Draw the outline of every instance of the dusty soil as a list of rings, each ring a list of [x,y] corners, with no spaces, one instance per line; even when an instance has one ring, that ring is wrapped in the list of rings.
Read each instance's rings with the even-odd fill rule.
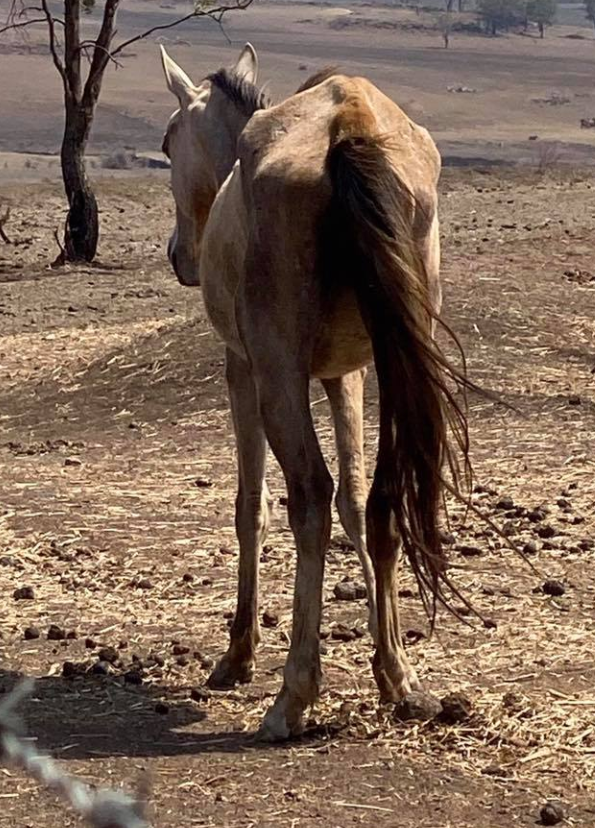
[[[304,740],[280,749],[252,745],[250,737],[278,687],[288,644],[294,556],[284,508],[279,504],[263,562],[262,609],[278,614],[278,626],[265,629],[254,684],[194,701],[190,691],[204,687],[211,662],[224,650],[235,595],[236,547],[233,528],[234,452],[222,370],[222,349],[207,326],[199,291],[182,289],[170,273],[163,250],[174,214],[163,176],[104,181],[100,190],[103,232],[98,265],[52,269],[55,230],[64,218],[61,192],[51,184],[5,188],[14,215],[6,229],[15,244],[0,246],[0,585],[5,596],[0,653],[1,685],[6,691],[23,674],[39,677],[34,696],[23,710],[30,733],[68,768],[96,784],[133,785],[144,770],[151,772],[155,827],[323,825],[478,826],[534,825],[545,798],[562,798],[575,825],[595,825],[594,637],[595,633],[595,487],[593,479],[595,332],[592,219],[595,178],[579,172],[541,179],[532,173],[447,173],[443,179],[442,203],[446,316],[463,340],[473,378],[517,407],[511,411],[479,397],[471,399],[473,458],[481,486],[473,501],[521,546],[533,540],[532,570],[475,516],[453,509],[451,557],[460,588],[493,625],[467,627],[443,612],[431,640],[408,572],[403,575],[403,604],[410,654],[428,688],[438,695],[462,690],[474,703],[471,718],[456,726],[398,724],[378,706],[369,663],[372,647],[368,634],[347,644],[329,637],[324,643],[325,690]],[[0,826],[73,826],[77,820],[20,773],[5,770],[0,777]],[[324,625],[364,626],[366,601],[336,602],[332,588],[345,577],[361,582],[356,559],[336,524],[327,562]],[[318,386],[312,386],[312,403],[326,456],[335,464],[329,413]],[[368,451],[373,455],[377,403],[371,379],[367,415]],[[96,672],[100,647],[115,647],[116,664]],[[547,577],[564,583],[565,595],[552,598],[539,589]],[[270,486],[277,501],[284,493],[280,473],[271,461]],[[63,678],[65,661],[84,665],[84,676]],[[46,640],[51,623],[76,639]],[[14,589],[33,586],[33,600],[13,599]],[[25,641],[24,629],[37,626],[41,637]]]

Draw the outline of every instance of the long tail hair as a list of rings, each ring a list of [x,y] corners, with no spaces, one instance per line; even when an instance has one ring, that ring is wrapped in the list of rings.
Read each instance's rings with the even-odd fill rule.
[[[385,139],[365,134],[348,135],[332,140],[326,162],[333,189],[323,244],[335,278],[348,278],[356,291],[362,315],[372,341],[379,391],[380,423],[377,462],[367,508],[369,542],[376,555],[396,555],[399,538],[418,582],[423,601],[433,625],[437,601],[451,607],[453,594],[467,603],[448,577],[438,520],[446,489],[460,496],[470,481],[469,446],[465,396],[456,395],[457,387],[468,387],[464,369],[458,370],[439,348],[432,335],[433,323],[447,329],[459,348],[457,338],[437,318],[431,304],[424,265],[413,239],[413,227],[416,205],[415,198],[388,161]]]

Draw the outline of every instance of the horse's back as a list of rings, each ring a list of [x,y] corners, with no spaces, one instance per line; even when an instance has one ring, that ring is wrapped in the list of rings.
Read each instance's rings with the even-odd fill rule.
[[[342,133],[362,131],[370,135],[391,137],[385,147],[391,163],[413,192],[431,182],[435,183],[440,166],[440,157],[432,139],[427,131],[413,122],[400,107],[366,79],[334,75],[321,83],[291,97],[278,105],[256,113],[241,135],[239,153],[243,168],[243,179],[257,187],[272,180],[284,183],[290,200],[292,186],[323,186],[321,196],[328,195],[329,187],[324,185],[327,179],[325,166],[330,145],[341,137]]]
[[[321,227],[331,198],[331,184],[327,169],[328,150],[345,133],[362,131],[372,136],[390,136],[386,151],[390,162],[410,190],[423,201],[433,200],[440,159],[429,133],[413,123],[397,105],[367,80],[337,75],[253,116],[241,136],[238,151],[239,161],[217,197],[205,231],[201,276],[207,310],[216,329],[230,347],[243,355],[243,348],[236,323],[237,303],[250,267],[258,271],[254,278],[272,302],[272,310],[289,323],[306,284],[310,286],[312,316],[317,314],[316,285],[320,286],[318,257]],[[314,376],[327,377],[339,376],[371,363],[372,348],[352,289],[339,283],[324,298],[324,310],[320,319],[311,369]]]

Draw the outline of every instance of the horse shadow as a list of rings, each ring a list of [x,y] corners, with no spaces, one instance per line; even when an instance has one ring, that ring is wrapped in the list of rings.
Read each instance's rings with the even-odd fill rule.
[[[120,677],[98,677],[89,674],[73,679],[56,676],[45,676],[36,680],[31,693],[23,698],[16,711],[22,732],[34,740],[39,752],[51,754],[60,761],[121,757],[145,758],[203,754],[209,752],[238,753],[257,746],[254,734],[237,729],[221,730],[215,727],[195,731],[192,727],[209,721],[209,700],[198,702],[191,700],[188,693],[164,684],[144,684],[137,686],[127,686]],[[26,678],[21,672],[0,669],[0,700],[4,699]],[[247,696],[246,705],[252,704]]]

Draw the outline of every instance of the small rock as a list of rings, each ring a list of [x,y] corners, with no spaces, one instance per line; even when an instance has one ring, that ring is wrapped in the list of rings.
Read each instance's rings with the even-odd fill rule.
[[[94,649],[98,646],[96,642],[91,638],[87,636],[84,643],[86,648],[89,649]]]
[[[169,705],[163,702],[160,701],[155,704],[155,708],[154,708],[156,713],[162,715],[166,715],[169,711]]]
[[[463,556],[467,557],[482,556],[482,549],[478,546],[466,544],[456,545],[455,549]]]
[[[577,395],[570,395],[568,399],[568,403],[573,406],[577,406],[581,404],[581,397]],[[550,823],[548,824],[552,824],[554,823]]]
[[[108,675],[109,671],[109,666],[107,662],[99,661],[90,667],[90,672],[95,675],[104,676]]]
[[[413,691],[408,694],[395,705],[394,712],[394,717],[401,721],[415,720],[428,721],[440,715],[442,711],[442,706],[439,700],[433,696],[422,692]]]
[[[288,497],[286,496],[280,496],[279,499],[279,504],[282,506],[287,506],[288,504]]]
[[[32,586],[24,586],[14,590],[13,595],[14,600],[33,600],[35,597],[34,590]]]
[[[494,619],[490,618],[485,618],[484,621],[484,627],[487,629],[497,629],[497,623]]]
[[[265,610],[262,617],[262,623],[265,628],[273,628],[277,627],[279,623],[279,619],[276,613]]]
[[[549,826],[557,824],[565,819],[565,809],[562,803],[555,801],[548,801],[540,810],[540,816],[541,824]]]
[[[40,631],[36,626],[31,626],[24,629],[24,640],[34,640],[40,638]]]
[[[528,519],[532,522],[540,522],[544,520],[546,516],[546,512],[541,508],[537,508],[530,511],[527,515]]]
[[[67,632],[66,637],[67,640],[75,640],[79,637],[76,630],[71,630]]]
[[[165,663],[165,659],[161,655],[157,653],[151,652],[149,655],[149,661],[152,662],[152,666],[164,667]]]
[[[337,600],[344,601],[354,601],[360,599],[365,599],[367,595],[367,591],[364,585],[358,585],[349,581],[344,581],[335,585],[334,590],[334,595]]]
[[[185,573],[182,577],[183,582],[188,583],[190,583],[194,580],[194,576],[190,573]]]
[[[523,550],[523,554],[528,555],[536,555],[539,550],[538,544],[534,540],[530,540],[524,545]]]
[[[186,646],[179,644],[175,644],[172,648],[173,655],[178,656],[185,655],[190,652],[190,648]]]
[[[200,664],[203,669],[208,670],[212,669],[214,667],[215,663],[214,659],[208,656],[202,654],[198,652],[194,653],[194,658],[199,661]]]
[[[538,527],[537,532],[539,537],[548,539],[554,537],[556,533],[555,529],[549,524],[545,524]]]
[[[566,587],[560,581],[552,580],[546,580],[542,586],[542,590],[544,594],[552,596],[557,597],[564,595],[566,591]]]
[[[86,674],[86,666],[84,663],[80,663],[65,661],[62,667],[62,676],[65,678],[72,678]]]
[[[578,545],[580,549],[584,551],[588,551],[592,550],[595,546],[595,542],[590,539],[584,539],[579,541]]]
[[[192,700],[199,702],[203,702],[207,701],[210,697],[210,693],[208,689],[201,687],[197,687],[192,689],[190,695]]]
[[[331,639],[345,642],[349,642],[355,640],[356,636],[355,632],[352,629],[341,623],[338,623],[332,628],[331,633]]]
[[[557,500],[557,506],[563,509],[567,509],[572,507],[570,501],[565,498],[562,497]]]
[[[441,542],[445,545],[454,545],[456,541],[455,537],[452,533],[440,530],[440,538]]]
[[[140,670],[135,669],[131,669],[124,674],[124,682],[133,685],[141,685],[143,681],[142,675]]]
[[[504,497],[498,501],[496,505],[496,509],[507,511],[512,510],[515,506],[513,499],[509,497]]]
[[[398,597],[403,598],[412,598],[416,597],[416,595],[414,591],[409,588],[403,588],[398,590]]]
[[[466,720],[470,717],[472,709],[472,703],[467,697],[460,693],[452,693],[441,699],[442,711],[439,719],[447,724],[457,724]]]
[[[57,625],[53,624],[48,628],[47,637],[48,640],[63,640],[66,638],[66,634],[64,630]]]
[[[110,664],[114,664],[118,659],[118,653],[114,647],[106,646],[108,647],[103,647],[99,650],[97,655],[98,661],[106,662]]]
[[[492,764],[487,766],[482,769],[481,773],[488,776],[499,777],[504,778],[510,776],[510,771],[507,770],[495,764]]]
[[[145,590],[149,590],[153,588],[153,584],[150,579],[146,578],[142,578],[144,579],[139,580],[137,584],[138,588]]]
[[[208,488],[213,486],[213,482],[207,478],[198,478],[194,481],[194,485],[198,488]]]
[[[516,526],[511,520],[507,520],[501,527],[501,532],[504,537],[510,537],[516,534],[517,530]]]
[[[413,645],[426,638],[425,632],[417,629],[408,629],[404,635],[404,643],[411,645]]]
[[[319,631],[319,635],[320,639],[324,640],[329,638],[331,634],[331,631],[329,627],[325,626],[321,626]]]
[[[181,655],[176,658],[176,662],[179,666],[183,667],[188,666],[189,662],[189,658],[185,655]]]
[[[82,462],[79,458],[75,457],[67,457],[64,461],[64,466],[67,467],[77,467],[82,465]]]

